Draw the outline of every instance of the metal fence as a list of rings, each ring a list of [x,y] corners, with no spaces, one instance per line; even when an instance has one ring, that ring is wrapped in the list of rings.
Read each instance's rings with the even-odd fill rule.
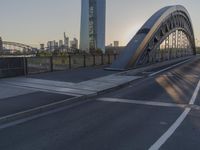
[[[50,57],[4,57],[0,58],[0,78],[7,77],[20,76],[24,75],[41,73],[46,72],[50,72],[57,71],[66,70],[84,67],[90,67],[94,66],[107,65],[112,63],[118,56],[119,55],[67,55],[69,56],[57,57],[56,56]]]
[[[79,68],[84,67],[90,67],[95,66],[106,65],[111,64],[116,58],[117,60],[118,55],[67,55],[69,56],[55,57],[57,56],[49,57],[34,57],[26,58],[25,64],[26,68],[25,67],[26,74],[33,74],[45,72],[61,71],[64,70]]]
[[[6,77],[10,77],[17,76],[25,75],[25,71],[26,73],[25,68],[26,68],[25,65],[25,58],[0,58],[0,78]]]

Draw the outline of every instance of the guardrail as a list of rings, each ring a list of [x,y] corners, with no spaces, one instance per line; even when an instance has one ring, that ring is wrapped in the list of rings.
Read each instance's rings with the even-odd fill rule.
[[[0,78],[7,77],[17,76],[24,75],[25,73],[25,58],[0,58]]]
[[[45,72],[49,72],[65,70],[78,68],[85,67],[98,66],[103,65],[107,65],[112,63],[118,56],[119,55],[67,55],[69,56],[55,57],[57,56],[45,57],[34,57],[26,58],[27,60],[27,65],[26,63],[27,69],[27,74],[32,74]]]
[[[24,57],[18,58],[20,57],[14,58],[0,58],[0,77],[7,77],[24,75],[41,73],[45,72],[49,72],[66,70],[84,67],[90,67],[95,66],[106,65],[111,64],[116,58],[117,60],[118,55],[67,55],[69,56],[64,56],[56,57],[58,56],[44,57]]]

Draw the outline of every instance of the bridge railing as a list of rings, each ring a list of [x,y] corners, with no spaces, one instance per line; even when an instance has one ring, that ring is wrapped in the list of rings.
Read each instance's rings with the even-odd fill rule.
[[[95,66],[108,65],[112,63],[115,59],[117,59],[118,55],[67,55],[69,56],[55,57],[56,56],[50,57],[0,57],[0,78],[9,77],[20,76],[24,75],[41,73],[46,72],[60,71],[85,67],[91,67]]]
[[[26,74],[25,67],[26,69],[25,64],[25,58],[0,58],[0,78],[8,77],[19,76],[24,75]]]
[[[44,57],[34,57],[26,58],[26,60],[27,64],[25,65],[27,69],[27,74],[33,74],[45,72],[61,71],[70,69],[74,69],[84,67],[90,67],[95,66],[108,65],[112,63],[118,56],[119,55],[70,55],[66,56],[62,56]]]
[[[25,64],[27,72],[25,73],[30,74],[39,73],[51,71],[51,61],[50,63],[51,59],[48,57],[29,57],[31,58],[26,58],[26,64]]]

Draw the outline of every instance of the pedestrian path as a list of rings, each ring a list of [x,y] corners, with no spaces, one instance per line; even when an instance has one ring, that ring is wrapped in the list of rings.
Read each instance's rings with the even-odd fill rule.
[[[68,82],[54,81],[50,80],[38,79],[22,77],[13,78],[5,79],[0,80],[0,84],[8,85],[16,87],[23,88],[31,89],[35,91],[45,91],[59,93],[63,94],[64,93],[68,95],[77,96],[94,95],[100,92],[117,87],[122,85],[140,78],[142,77],[137,76],[129,76],[117,74],[114,74],[110,75],[90,80],[77,83]]]

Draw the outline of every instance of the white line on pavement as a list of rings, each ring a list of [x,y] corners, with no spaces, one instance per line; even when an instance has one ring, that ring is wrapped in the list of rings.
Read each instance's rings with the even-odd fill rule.
[[[148,149],[151,150],[156,150],[160,149],[160,148],[170,137],[181,124],[187,116],[188,114],[191,110],[191,108],[186,108],[185,110],[174,123],[159,139]],[[197,97],[198,93],[200,89],[200,81],[199,81],[197,86],[193,94],[192,98],[191,98],[189,103],[190,105],[194,104]]]
[[[152,106],[171,107],[180,107],[184,108],[188,105],[180,104],[167,103],[161,102],[146,101],[136,100],[121,99],[117,98],[98,98],[97,100],[101,101],[112,102],[127,103],[134,104],[145,105]]]
[[[0,130],[4,129],[5,128],[13,126],[27,121],[37,118],[41,116],[44,116],[60,110],[64,110],[68,107],[76,105],[76,103],[74,104],[68,105],[61,107],[56,107],[56,105],[63,104],[63,103],[73,101],[74,99],[81,98],[79,97],[73,97],[68,99],[67,99],[57,102],[55,102],[48,104],[40,106],[27,110],[26,110],[5,116],[0,117],[0,124],[2,120],[2,122],[11,120],[9,123],[7,123],[0,125]],[[15,118],[20,117],[20,116],[24,118],[23,119],[17,119],[15,122]],[[46,109],[50,109],[47,111],[42,111]],[[13,118],[14,120],[13,122],[12,120]],[[56,108],[53,108],[54,107]],[[24,117],[23,116],[24,114]]]
[[[185,63],[186,62],[190,61],[192,59],[187,59],[189,60],[186,60],[182,62],[178,63],[166,68],[159,71],[153,73],[148,76],[151,77],[155,75],[165,71],[173,68],[177,66]]]

